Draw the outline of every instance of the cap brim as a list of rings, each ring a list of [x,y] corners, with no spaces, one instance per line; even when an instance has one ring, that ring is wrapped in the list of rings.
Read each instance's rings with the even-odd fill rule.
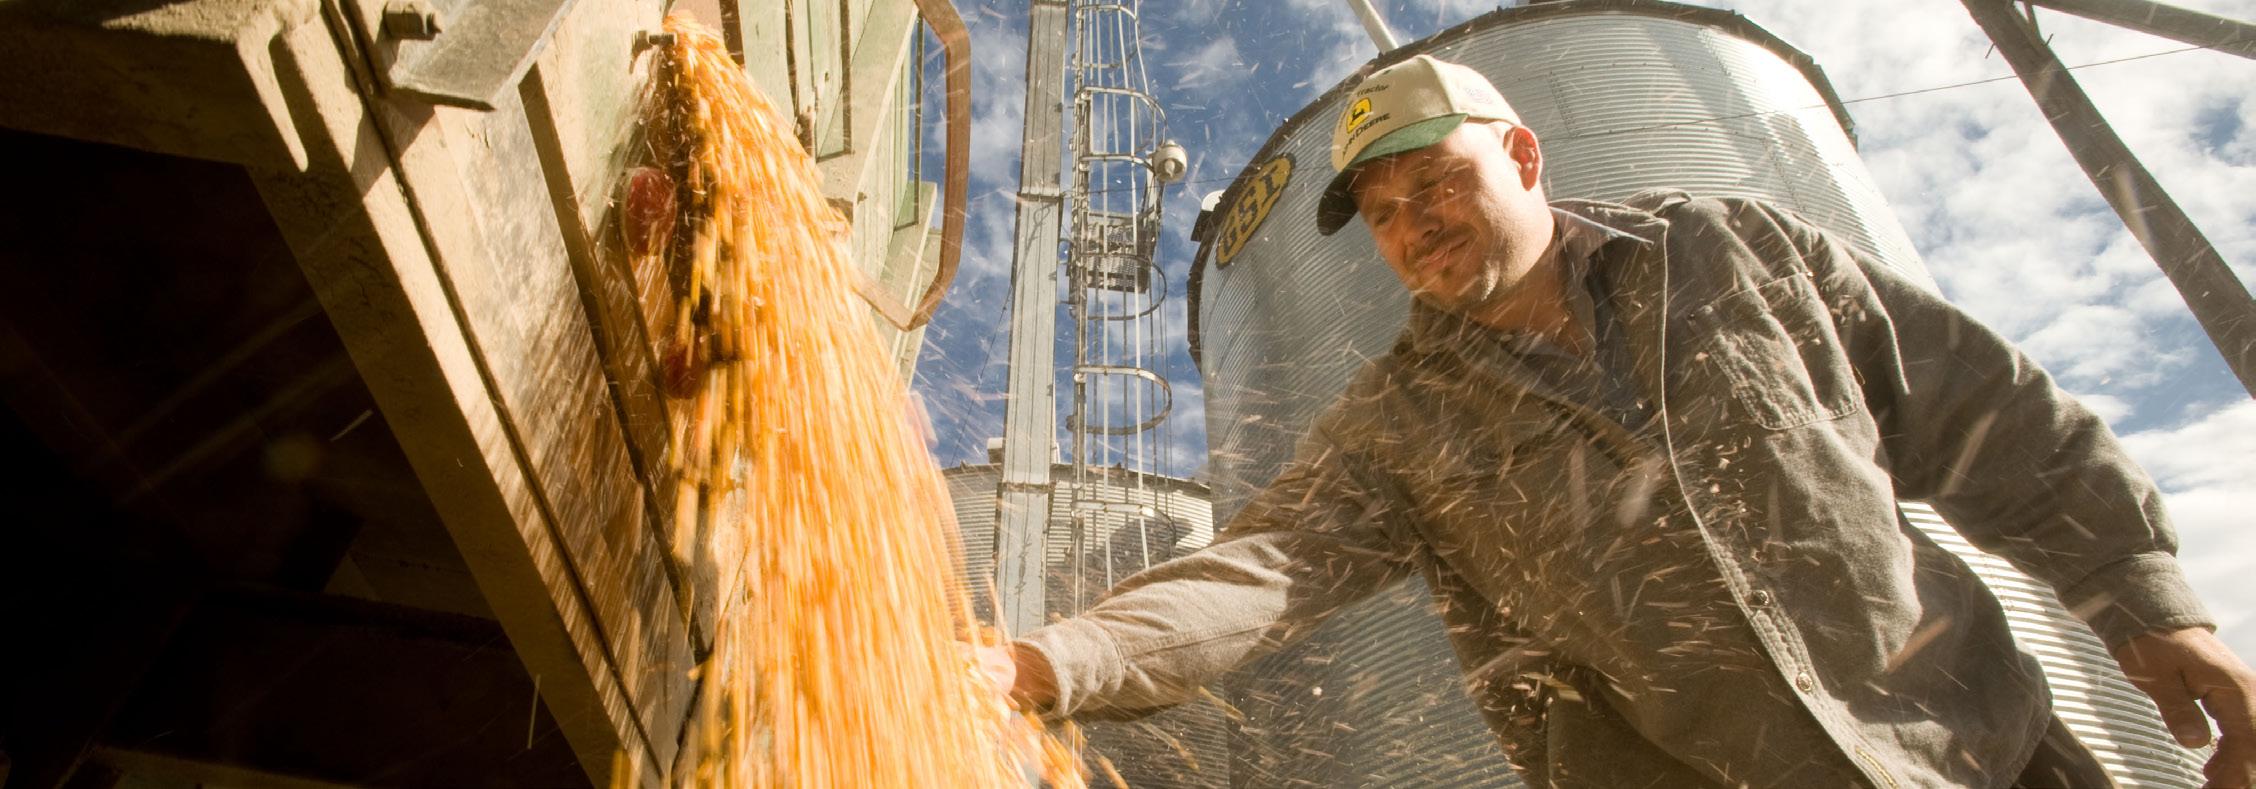
[[[1327,186],[1320,200],[1317,213],[1317,228],[1320,234],[1326,236],[1332,235],[1354,217],[1358,209],[1353,197],[1352,184],[1359,168],[1352,166],[1337,174]]]
[[[1426,147],[1442,141],[1467,119],[1467,114],[1451,114],[1423,120],[1395,130],[1365,147],[1329,182],[1318,206],[1317,226],[1320,234],[1328,236],[1334,233],[1356,215],[1357,209],[1352,188],[1357,173],[1362,166],[1377,159]]]

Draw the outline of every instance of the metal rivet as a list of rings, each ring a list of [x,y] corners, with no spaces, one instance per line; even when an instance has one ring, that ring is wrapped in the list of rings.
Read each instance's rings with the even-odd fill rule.
[[[432,40],[442,31],[444,18],[440,12],[424,0],[393,0],[384,7],[382,22],[384,32],[395,38],[409,40]]]
[[[1749,596],[1749,601],[1751,605],[1760,607],[1769,605],[1771,601],[1771,594],[1766,590],[1758,589],[1752,591]]]
[[[1809,674],[1805,672],[1797,675],[1794,680],[1794,684],[1797,689],[1804,693],[1813,693],[1816,687],[1814,680]]]

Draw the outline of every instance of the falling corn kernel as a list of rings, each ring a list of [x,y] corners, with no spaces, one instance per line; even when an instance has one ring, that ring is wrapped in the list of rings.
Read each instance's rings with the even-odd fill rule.
[[[962,645],[984,636],[961,593],[951,591],[956,531],[942,478],[909,419],[909,397],[855,292],[845,223],[820,195],[820,175],[781,114],[760,94],[715,35],[678,14],[669,18],[645,119],[659,167],[629,183],[630,254],[665,260],[677,298],[660,352],[676,427],[668,470],[676,476],[674,544],[738,558],[736,579],[723,578],[713,653],[699,671],[704,684],[685,745],[696,753],[675,775],[676,784],[725,787],[1024,787],[1032,775],[1056,787],[1087,784],[1070,730],[1063,742],[1008,708]]]

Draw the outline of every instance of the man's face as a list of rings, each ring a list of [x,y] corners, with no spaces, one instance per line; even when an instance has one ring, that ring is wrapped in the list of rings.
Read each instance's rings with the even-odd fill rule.
[[[1355,180],[1356,205],[1382,257],[1413,295],[1443,310],[1467,315],[1510,294],[1545,252],[1550,240],[1550,223],[1537,220],[1531,210],[1548,219],[1538,180],[1540,162],[1532,135],[1509,124],[1466,122],[1437,144],[1368,163]]]

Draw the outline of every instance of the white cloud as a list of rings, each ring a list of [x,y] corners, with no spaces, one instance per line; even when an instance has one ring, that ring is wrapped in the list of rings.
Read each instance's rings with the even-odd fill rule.
[[[1403,28],[1421,30],[1440,30],[1504,5],[1494,0],[1396,0],[1386,18],[1398,39],[1408,40]]]
[[[2256,571],[2256,531],[2249,530],[2247,512],[2256,511],[2256,407],[2223,370],[2175,290],[2072,159],[2017,79],[1852,104],[1865,160],[1944,290],[1959,305],[2020,344],[2112,424],[2148,426],[2124,437],[2133,454],[2156,477],[2180,526],[2185,563],[2195,585],[2223,621],[2223,635],[2244,657],[2256,658],[2256,607],[2244,579]],[[2080,69],[2074,75],[2134,152],[2247,281],[2256,270],[2256,145],[2256,110],[2248,98],[2256,66],[2245,59],[2198,50]],[[1959,3],[1949,0],[1837,3],[1763,0],[1725,3],[1814,57],[1845,99],[1874,96],[2011,75]],[[2081,64],[2178,49],[2181,44],[2042,10],[2039,23],[2064,63]],[[2256,15],[2256,2],[2214,0],[2179,4],[2243,20]]]
[[[1170,21],[1178,26],[1201,27],[1212,26],[1218,22],[1227,3],[1223,0],[1181,0],[1168,5],[1171,12]]]
[[[1206,424],[1203,385],[1197,380],[1172,381],[1173,408],[1163,429],[1167,446],[1166,471],[1173,475],[1188,478],[1194,477],[1207,463],[1205,438]]]
[[[1303,94],[1302,101],[1311,99],[1349,75],[1359,66],[1377,54],[1377,48],[1352,10],[1338,0],[1288,0],[1287,4],[1302,27],[1293,34],[1300,52],[1320,52],[1307,73],[1290,75],[1297,78],[1290,86]],[[1408,40],[1408,36],[1398,26],[1395,31],[1398,39]]]
[[[2075,396],[2079,403],[2100,417],[2103,421],[2114,422],[2122,419],[2132,413],[2136,408],[2135,404],[2113,395],[2076,393]]]
[[[2181,541],[2181,562],[2220,622],[2220,634],[2242,657],[2256,656],[2256,595],[2248,581],[2256,551],[2256,529],[2251,529],[2251,506],[2256,503],[2256,401],[2240,400],[2174,427],[2122,436],[2126,448],[2148,470],[2165,493],[2165,503],[2177,525]]]
[[[2056,318],[2022,340],[2021,347],[2033,356],[2059,360],[2048,369],[2069,388],[2104,387],[2100,389],[2142,389],[2167,382],[2164,370],[2183,368],[2193,356],[2189,348],[2159,348],[2145,335],[2151,331],[2150,322],[2131,310],[2102,304],[2079,303],[2068,305]]]
[[[1177,88],[1195,93],[1225,88],[1242,82],[1247,76],[1246,67],[1235,38],[1222,32],[1187,57],[1170,63],[1183,74],[1176,84]]]

